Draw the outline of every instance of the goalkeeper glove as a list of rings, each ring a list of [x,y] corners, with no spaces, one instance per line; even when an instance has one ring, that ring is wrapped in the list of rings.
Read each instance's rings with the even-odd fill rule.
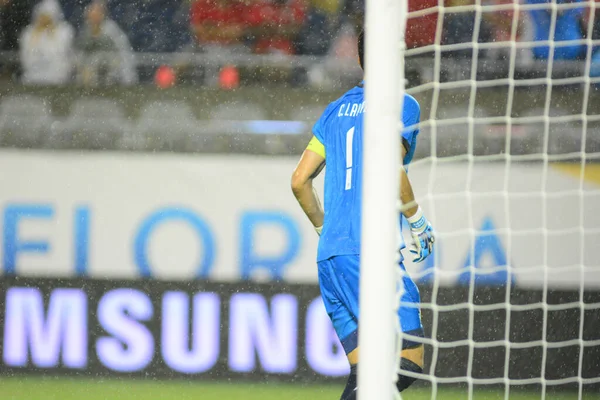
[[[320,227],[315,227],[315,230],[320,237],[321,235],[321,234],[323,226],[318,226]]]
[[[414,216],[407,218],[413,239],[413,244],[411,247],[410,252],[414,254],[413,262],[420,262],[427,258],[432,253],[435,240],[434,232],[430,223],[424,216],[420,206]]]

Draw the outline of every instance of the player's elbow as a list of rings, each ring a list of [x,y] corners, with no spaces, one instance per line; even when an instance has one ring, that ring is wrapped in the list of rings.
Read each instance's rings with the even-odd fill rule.
[[[292,176],[291,181],[291,187],[292,191],[297,198],[303,191],[308,186],[310,186],[310,180],[308,179],[304,176],[296,171],[295,171]]]

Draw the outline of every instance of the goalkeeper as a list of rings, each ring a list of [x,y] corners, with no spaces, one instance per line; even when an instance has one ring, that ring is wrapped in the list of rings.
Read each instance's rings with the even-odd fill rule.
[[[314,135],[303,154],[292,176],[292,190],[300,205],[320,236],[317,259],[320,288],[325,307],[349,360],[351,372],[340,400],[356,399],[357,367],[359,360],[358,337],[359,305],[359,280],[361,201],[362,182],[363,114],[365,110],[363,82],[328,106],[313,128]],[[420,262],[431,254],[434,242],[433,230],[416,202],[406,172],[402,167],[400,179],[400,201],[409,207],[403,213],[409,224],[414,242],[410,251],[415,254],[414,261]],[[418,337],[424,337],[418,307],[400,306],[398,313],[401,328],[404,333],[400,361],[401,370],[421,373],[423,365],[423,345],[418,342]],[[402,135],[401,153],[404,165],[409,164],[414,154],[418,133],[417,124],[420,118],[420,106],[411,95],[405,95],[402,116],[405,129]],[[401,258],[399,266],[404,272],[402,303],[421,303],[417,286],[406,273]],[[325,213],[312,184],[313,180],[322,170],[327,160],[327,167],[324,186]],[[400,373],[396,384],[400,392],[416,380]],[[364,34],[360,33],[358,41],[359,63],[364,70]],[[402,241],[399,250],[405,247]]]

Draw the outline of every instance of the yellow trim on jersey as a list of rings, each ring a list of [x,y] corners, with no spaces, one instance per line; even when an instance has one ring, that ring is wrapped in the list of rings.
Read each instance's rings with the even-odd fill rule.
[[[313,136],[308,145],[306,149],[311,151],[325,158],[326,156],[325,148],[323,144],[318,140],[316,136]]]

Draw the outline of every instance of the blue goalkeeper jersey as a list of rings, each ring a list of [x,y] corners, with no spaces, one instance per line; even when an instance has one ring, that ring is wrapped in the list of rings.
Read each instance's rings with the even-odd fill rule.
[[[365,106],[363,85],[360,84],[329,105],[313,128],[313,134],[324,147],[326,160],[326,166],[324,188],[324,202],[325,218],[318,248],[317,261],[325,260],[334,256],[356,254],[360,254],[362,172],[363,132],[363,115],[366,111]],[[414,154],[419,131],[417,125],[420,119],[420,108],[418,102],[407,93],[404,97],[402,117],[405,128],[402,134],[402,143],[406,149],[404,164],[409,164]],[[400,249],[404,248],[403,240],[400,244]]]

